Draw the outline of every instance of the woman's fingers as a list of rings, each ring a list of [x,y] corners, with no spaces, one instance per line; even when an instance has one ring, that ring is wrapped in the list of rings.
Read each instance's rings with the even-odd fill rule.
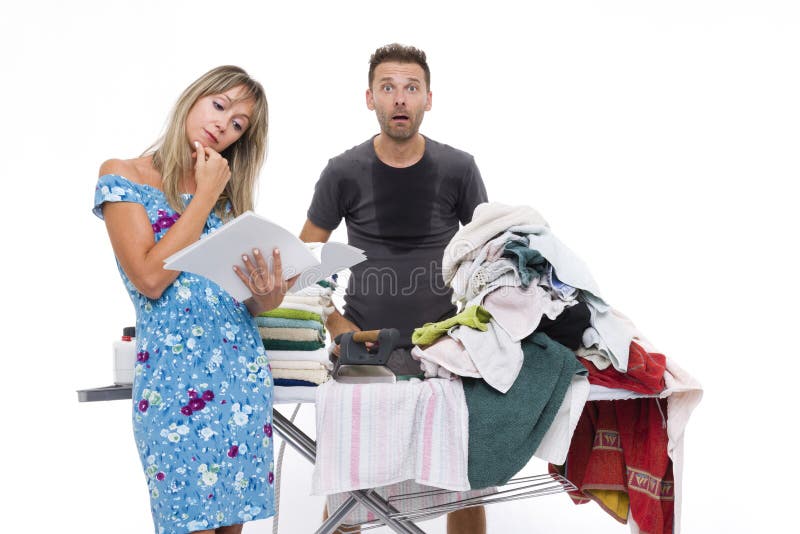
[[[288,289],[283,278],[282,263],[279,249],[275,248],[273,251],[273,267],[272,274],[274,279],[280,286],[283,294]]]
[[[273,290],[278,279],[269,270],[269,268],[265,258],[259,249],[253,249],[253,253],[256,263],[256,272],[261,277],[265,277],[267,281],[264,286],[265,293]]]
[[[217,195],[221,194],[230,179],[231,174],[228,161],[212,148],[204,146],[199,141],[194,141],[195,152],[192,154],[195,159],[195,179],[199,188],[205,189],[210,187],[213,193]]]
[[[253,256],[255,260],[255,265],[258,271],[268,272],[268,266],[266,260],[259,249],[255,248],[253,250]]]
[[[254,249],[254,256],[256,259],[256,263],[253,263],[248,255],[243,255],[242,259],[246,269],[249,274],[250,283],[248,285],[253,293],[257,295],[264,295],[270,292],[274,289],[274,278],[268,269],[262,255]]]
[[[234,266],[235,273],[250,290],[255,298],[267,309],[271,309],[279,305],[289,288],[293,286],[299,277],[299,275],[293,277],[287,281],[283,280],[283,269],[279,250],[275,248],[272,253],[272,262],[271,269],[267,260],[259,249],[253,249],[253,260],[249,255],[243,254],[242,259],[244,269]]]
[[[252,292],[250,277],[244,274],[244,272],[237,266],[233,266],[233,269],[236,274],[240,280],[244,283],[246,287],[250,288]]]
[[[195,159],[196,171],[202,170],[205,166],[206,161],[204,148],[199,142],[195,141],[194,143],[195,149]]]

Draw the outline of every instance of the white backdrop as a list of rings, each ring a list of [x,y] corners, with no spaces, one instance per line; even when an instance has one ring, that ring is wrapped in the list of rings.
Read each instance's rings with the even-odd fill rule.
[[[792,1],[682,1],[528,2],[524,9],[511,2],[155,2],[31,2],[4,9],[0,20],[3,72],[1,100],[5,229],[2,233],[3,428],[0,442],[4,495],[2,531],[66,531],[136,533],[152,531],[147,492],[132,439],[128,402],[79,404],[74,390],[111,383],[111,344],[123,326],[134,323],[133,310],[117,274],[103,223],[90,214],[98,166],[104,159],[136,157],[156,138],[176,97],[187,84],[214,65],[231,63],[243,66],[264,84],[270,101],[270,147],[256,210],[299,233],[316,179],[328,159],[377,132],[377,121],[364,105],[368,56],[376,47],[396,40],[426,49],[432,70],[433,107],[421,129],[430,137],[474,153],[492,200],[534,206],[548,219],[555,232],[588,263],[610,303],[628,315],[657,346],[704,383],[706,394],[687,430],[683,526],[686,533],[782,531],[792,518],[793,485],[799,473],[790,415],[798,352],[796,340],[796,186],[800,168],[800,9]],[[577,507],[562,495],[489,507],[489,532],[627,532],[594,505]],[[280,532],[311,532],[319,520],[320,498],[309,497],[310,467],[293,452],[286,453]],[[248,524],[247,534],[271,532],[271,520]],[[426,523],[429,532],[444,533],[443,520]],[[308,429],[314,413],[306,406],[300,418]],[[540,473],[545,467],[534,461],[526,470]]]

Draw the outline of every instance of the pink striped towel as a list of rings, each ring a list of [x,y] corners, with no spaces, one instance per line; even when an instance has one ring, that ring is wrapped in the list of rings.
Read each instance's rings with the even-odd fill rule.
[[[470,489],[467,473],[468,415],[461,380],[430,379],[423,381],[413,379],[392,384],[343,384],[330,381],[317,388],[316,409],[317,455],[312,480],[312,495],[322,495],[388,485],[407,480],[413,480],[424,485],[459,491]]]

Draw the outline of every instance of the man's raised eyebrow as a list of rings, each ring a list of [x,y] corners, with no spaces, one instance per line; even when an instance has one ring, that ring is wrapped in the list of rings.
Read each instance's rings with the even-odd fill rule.
[[[384,77],[380,79],[379,78],[378,83],[389,82],[395,82],[395,79],[392,77]],[[409,77],[408,80],[413,83],[421,84],[421,80],[415,77]]]

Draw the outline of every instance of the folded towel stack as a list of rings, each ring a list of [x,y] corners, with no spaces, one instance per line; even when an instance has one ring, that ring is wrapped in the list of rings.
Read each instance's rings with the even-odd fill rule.
[[[280,386],[316,386],[329,380],[331,366],[325,346],[326,332],[324,325],[325,319],[334,309],[331,298],[335,285],[333,281],[327,280],[286,296],[280,306],[255,318],[270,364],[275,385]]]

